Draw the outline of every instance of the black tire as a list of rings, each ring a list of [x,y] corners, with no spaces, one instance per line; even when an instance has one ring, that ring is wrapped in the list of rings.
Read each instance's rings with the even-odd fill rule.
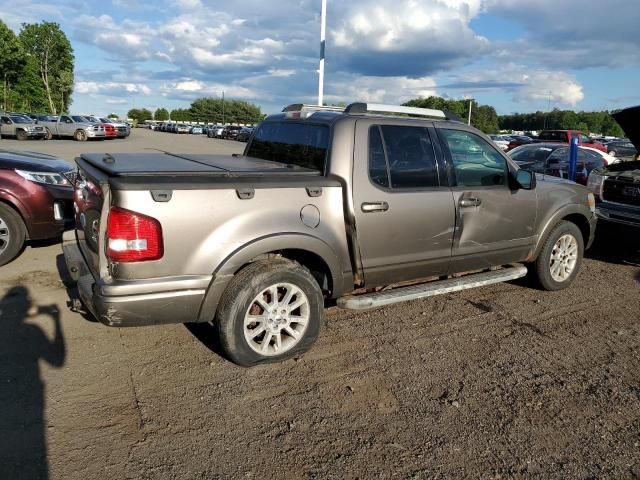
[[[74,140],[83,142],[87,140],[87,135],[85,131],[81,129],[78,129],[74,134]]]
[[[4,204],[0,203],[0,266],[4,265],[10,262],[20,253],[24,246],[26,239],[26,228],[19,214],[15,212],[12,208]],[[5,239],[5,234],[8,234],[8,240]]]
[[[25,131],[23,130],[17,130],[16,132],[16,136],[17,140],[24,141],[28,139],[28,137]]]
[[[215,319],[215,323],[222,348],[230,360],[238,365],[247,367],[259,364],[278,362],[301,354],[310,348],[318,336],[324,317],[324,299],[320,287],[309,271],[298,264],[284,259],[273,259],[257,261],[236,274],[229,284],[222,297]],[[280,354],[264,355],[254,350],[245,337],[245,317],[256,304],[254,299],[271,286],[284,283],[290,284],[301,290],[308,301],[308,322],[297,341],[288,334],[282,334],[283,341],[293,342],[293,345]],[[268,334],[266,324],[262,328],[265,333],[256,337],[263,344]],[[268,347],[272,345],[270,339]]]
[[[608,154],[615,157],[616,155],[616,151],[614,150],[612,150],[608,152]]]
[[[47,140],[51,140],[53,139],[53,135],[51,131],[47,128],[45,126],[46,133],[45,137]]]
[[[582,234],[579,228],[573,223],[566,221],[560,221],[552,230],[547,237],[539,255],[533,265],[533,273],[537,281],[542,288],[549,291],[554,291],[561,290],[568,287],[572,284],[580,270],[584,253],[584,242]],[[575,263],[571,272],[565,279],[561,281],[554,279],[551,271],[552,267],[551,258],[558,241],[565,235],[570,235],[576,240],[577,248]]]

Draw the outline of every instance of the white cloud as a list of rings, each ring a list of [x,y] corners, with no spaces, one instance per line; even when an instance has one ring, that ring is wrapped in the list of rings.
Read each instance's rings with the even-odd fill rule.
[[[394,103],[399,104],[418,97],[426,97],[437,94],[433,78],[425,77],[413,79],[405,77],[388,77],[360,76],[352,74],[347,74],[332,78],[328,83],[326,98],[328,102],[335,103],[342,102],[349,103],[358,101]]]
[[[438,87],[441,92],[448,92],[452,91],[470,95],[488,91],[503,92],[511,95],[514,102],[524,104],[539,104],[543,101],[550,102],[555,105],[574,106],[581,102],[584,98],[583,87],[574,75],[558,70],[553,70],[542,68],[534,68],[524,65],[512,63],[508,63],[491,69],[473,70],[451,77],[449,83]]]
[[[140,84],[123,82],[103,82],[81,81],[75,83],[75,92],[82,94],[117,95],[121,94],[125,95],[138,94],[147,96],[151,95],[152,91],[150,87],[144,84]]]
[[[331,30],[332,39],[340,55],[345,57],[341,63],[352,71],[373,75],[393,75],[402,74],[415,77],[431,74],[465,59],[469,60],[488,49],[489,43],[487,39],[475,33],[470,26],[470,21],[480,13],[482,0],[361,0],[349,2],[339,20],[335,21]]]

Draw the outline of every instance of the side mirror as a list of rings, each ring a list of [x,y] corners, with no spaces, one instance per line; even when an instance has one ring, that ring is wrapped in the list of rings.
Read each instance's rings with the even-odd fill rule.
[[[517,186],[522,189],[531,190],[535,188],[536,184],[536,178],[535,173],[527,170],[519,169],[516,174],[515,178]]]

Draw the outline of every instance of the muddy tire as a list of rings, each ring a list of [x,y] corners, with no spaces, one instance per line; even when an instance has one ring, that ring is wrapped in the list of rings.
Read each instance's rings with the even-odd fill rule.
[[[553,229],[548,236],[539,255],[533,265],[533,272],[536,280],[543,289],[551,291],[561,290],[568,287],[572,284],[580,270],[584,252],[584,241],[581,231],[575,224],[565,221],[560,221]]]
[[[15,258],[21,251],[24,246],[26,239],[26,228],[22,219],[12,208],[4,204],[0,203],[0,266],[7,264]]]
[[[215,322],[221,345],[228,358],[236,364],[246,367],[264,363],[278,362],[301,354],[309,349],[317,338],[324,316],[324,301],[322,292],[317,282],[307,269],[294,262],[284,260],[275,259],[258,261],[248,266],[233,277],[223,295],[216,315]]]
[[[24,141],[28,139],[27,133],[23,130],[17,130],[16,132],[16,136],[17,140]]]
[[[74,134],[74,140],[79,141],[86,141],[87,139],[87,135],[85,131],[81,129],[78,129]]]

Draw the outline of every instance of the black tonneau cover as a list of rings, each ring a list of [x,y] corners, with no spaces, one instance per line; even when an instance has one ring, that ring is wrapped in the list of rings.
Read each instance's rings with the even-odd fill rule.
[[[80,158],[95,167],[112,177],[189,176],[230,176],[234,177],[245,176],[276,176],[289,175],[318,176],[322,173],[316,170],[243,156],[196,154],[178,154],[162,152],[153,153],[125,153],[103,154],[98,153],[82,154]]]

